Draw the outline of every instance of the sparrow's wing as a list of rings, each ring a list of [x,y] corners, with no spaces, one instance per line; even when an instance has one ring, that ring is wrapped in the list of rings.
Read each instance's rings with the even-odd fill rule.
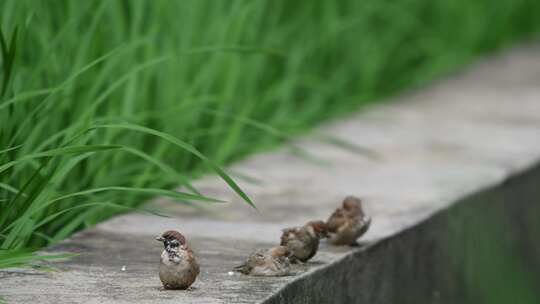
[[[200,269],[199,265],[193,255],[189,255],[188,258],[188,262],[190,266],[189,269],[190,274],[196,277],[197,276],[200,274]]]
[[[252,268],[254,268],[258,266],[263,266],[268,263],[267,262],[268,259],[271,259],[271,255],[267,252],[263,253],[261,252],[255,253],[257,254],[252,255],[248,261],[249,266]]]
[[[335,245],[348,245],[353,243],[356,241],[358,230],[359,225],[358,224],[358,220],[354,218],[352,219],[348,218],[342,226],[340,226],[336,233],[331,236],[330,241]]]
[[[268,252],[270,250],[266,249],[258,249],[249,257],[252,258],[256,258],[263,259]]]
[[[362,204],[360,204],[358,211],[358,216],[361,216],[359,217],[364,218],[366,215],[363,208]]]
[[[346,217],[351,218],[364,218],[365,216],[364,211],[363,213],[362,207],[360,207],[350,210],[348,210],[344,212]]]
[[[281,246],[286,246],[291,242],[293,242],[297,240],[298,238],[298,234],[302,229],[302,227],[296,227],[292,228],[288,228],[283,230],[283,233],[281,237]]]
[[[304,262],[313,256],[317,249],[318,245],[318,238],[310,233],[307,227],[301,227],[294,231],[294,234],[289,234],[287,243],[287,247],[291,250],[293,254],[292,256],[293,260],[297,259]]]
[[[333,232],[335,233],[339,228],[341,226],[345,223],[345,217],[343,214],[343,210],[339,208],[337,208],[328,219],[326,225],[327,225],[327,229],[329,232]]]
[[[190,264],[192,269],[191,268],[192,273],[196,276],[200,273],[200,269],[193,252],[193,251],[189,248],[186,249],[187,253],[187,260],[189,264]]]
[[[267,250],[261,249],[259,249],[249,256],[246,262],[245,263],[238,266],[234,267],[234,270],[244,274],[249,274],[254,267],[263,263],[265,259],[265,255]]]
[[[296,239],[304,243],[308,243],[311,242],[312,238],[313,238],[305,227],[301,227],[303,228],[297,230],[295,235]]]
[[[282,232],[280,245],[285,247],[290,240],[290,235],[294,228],[285,228],[287,229],[283,229]]]
[[[319,245],[319,239],[317,236],[313,236],[307,229],[304,229],[299,235],[299,239],[301,240],[304,245],[304,250],[308,253],[306,257],[304,258],[304,262],[312,258],[316,253],[318,249]]]
[[[368,230],[370,226],[371,222],[371,218],[370,217],[362,219],[359,223],[359,225],[357,234],[357,238],[358,238],[365,234]]]
[[[271,265],[271,267],[274,271],[279,272],[284,271],[289,268],[289,259],[286,257],[281,256],[281,257],[272,258]]]

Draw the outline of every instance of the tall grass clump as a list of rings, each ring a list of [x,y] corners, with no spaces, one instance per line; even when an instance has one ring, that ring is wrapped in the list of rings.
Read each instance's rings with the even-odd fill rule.
[[[157,1],[67,1],[2,0],[0,4],[1,51],[0,104],[0,267],[24,263],[30,259],[29,250],[54,242],[123,210],[135,208],[148,196],[165,195],[184,203],[217,200],[201,193],[189,183],[190,179],[208,170],[216,173],[248,203],[253,203],[220,167],[226,163],[272,145],[325,119],[343,114],[406,87],[420,85],[462,65],[479,55],[535,33],[540,27],[540,1],[532,0],[364,0],[323,1],[247,0],[216,1],[206,0]],[[184,185],[185,192],[166,190],[178,184]]]

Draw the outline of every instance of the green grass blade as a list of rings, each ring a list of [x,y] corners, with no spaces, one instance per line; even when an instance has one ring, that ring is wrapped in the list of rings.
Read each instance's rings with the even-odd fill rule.
[[[156,158],[138,149],[131,147],[124,146],[122,149],[125,151],[135,155],[153,164],[159,168],[164,172],[174,178],[174,179],[193,193],[198,195],[202,195],[189,181],[189,179],[179,173],[173,168]]]
[[[77,256],[79,255],[74,253],[70,253],[47,255],[35,255],[34,253],[17,250],[0,250],[0,268],[4,268],[13,267],[24,265],[34,261],[45,260],[63,259]]]
[[[19,193],[19,190],[12,186],[11,186],[8,184],[0,182],[0,188],[7,190],[7,191],[12,193],[17,194]],[[23,193],[21,195],[25,196],[27,195]]]
[[[89,189],[61,196],[49,201],[45,203],[43,207],[45,207],[49,204],[62,200],[74,197],[87,195],[101,192],[110,191],[130,192],[151,195],[160,196],[164,196],[179,200],[194,200],[207,202],[220,203],[224,203],[225,201],[219,199],[207,197],[205,196],[176,191],[160,189],[146,188],[120,187],[122,186],[109,186],[99,188]]]
[[[143,212],[162,217],[169,217],[169,216],[159,212],[154,211],[154,210],[142,207],[131,207],[119,204],[115,204],[110,202],[89,202],[91,203],[86,203],[71,207],[63,209],[60,211],[50,215],[45,218],[32,227],[36,230],[53,220],[57,217],[70,211],[82,208],[97,206],[113,208],[122,209],[133,211],[138,211]],[[49,241],[53,241],[50,238]]]
[[[216,164],[201,153],[193,146],[171,135],[149,128],[142,126],[131,124],[108,124],[106,125],[97,125],[90,128],[89,130],[102,128],[111,129],[123,129],[146,133],[160,138],[194,155],[206,163],[247,203],[254,208],[257,208],[252,201],[234,181]]]
[[[335,146],[352,152],[366,157],[373,160],[377,160],[381,158],[376,152],[368,148],[351,142],[343,139],[336,136],[332,136],[324,134],[315,134],[314,137],[318,140],[325,143],[330,144]]]
[[[85,146],[69,146],[45,151],[27,155],[20,158],[16,160],[12,161],[0,166],[0,173],[18,164],[34,159],[42,158],[47,157],[60,156],[70,154],[74,154],[90,152],[107,151],[107,150],[120,149],[122,146],[114,145],[89,145]]]
[[[1,150],[0,149],[0,154],[1,154],[11,151],[15,150],[23,146],[21,145],[23,144],[11,147]]]
[[[6,40],[3,34],[2,28],[0,26],[0,44],[1,48],[0,48],[3,61],[2,63],[4,71],[3,72],[2,86],[0,90],[0,97],[4,96],[7,90],[8,84],[11,78],[14,61],[15,57],[16,47],[17,33],[18,29],[16,26],[13,32],[11,38],[9,45],[6,44]]]
[[[85,190],[64,195],[45,202],[39,205],[38,207],[26,209],[24,213],[16,220],[2,229],[1,233],[4,233],[12,228],[22,224],[36,213],[50,206],[55,203],[66,199],[98,193],[116,191],[121,192],[145,194],[155,196],[164,196],[181,201],[188,201],[192,200],[217,203],[223,203],[223,200],[187,193],[168,190],[147,188],[119,187],[121,186],[111,186],[107,187],[104,187]]]

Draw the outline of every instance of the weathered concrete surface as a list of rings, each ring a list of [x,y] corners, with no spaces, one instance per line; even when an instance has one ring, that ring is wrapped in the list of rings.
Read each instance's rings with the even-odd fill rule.
[[[230,204],[207,207],[197,210],[162,201],[156,203],[171,208],[175,217],[167,219],[138,214],[120,216],[81,233],[49,250],[82,252],[80,257],[55,264],[64,271],[43,274],[27,275],[0,272],[0,293],[11,303],[312,303],[320,302],[367,303],[452,303],[479,298],[460,279],[477,270],[498,269],[477,255],[491,250],[476,250],[483,239],[504,243],[512,253],[518,252],[525,271],[538,284],[540,248],[533,246],[531,229],[538,228],[538,210],[540,169],[534,169],[540,161],[540,46],[529,46],[486,61],[426,89],[399,97],[397,101],[370,108],[353,117],[321,127],[318,132],[332,135],[372,150],[378,156],[374,158],[306,138],[295,143],[328,164],[318,165],[295,156],[284,149],[254,156],[233,166],[230,170],[259,179],[262,185],[238,181],[258,205],[259,213],[245,205],[217,178],[211,176],[195,183],[203,193],[231,200]],[[336,248],[324,244],[312,263],[295,267],[293,276],[281,278],[252,278],[240,275],[228,276],[228,271],[255,248],[277,244],[282,227],[300,224],[310,219],[326,218],[347,193],[362,196],[374,220],[361,248]],[[156,271],[160,247],[152,238],[167,229],[178,229],[186,234],[200,261],[202,273],[191,291],[161,291]],[[475,237],[478,231],[488,231],[483,238]],[[475,290],[482,288],[476,280]]]

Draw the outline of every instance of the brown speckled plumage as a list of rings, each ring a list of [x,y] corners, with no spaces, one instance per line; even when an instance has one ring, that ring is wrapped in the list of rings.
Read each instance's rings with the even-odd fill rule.
[[[359,198],[352,196],[347,196],[342,203],[342,207],[336,209],[328,219],[326,223],[327,229],[329,233],[329,239],[332,244],[337,245],[351,245],[356,243],[356,240],[366,233],[370,226],[371,222],[371,218],[367,217],[362,206],[362,202]]]
[[[283,229],[283,232],[281,238],[281,246],[287,246],[291,251],[290,261],[294,263],[298,261],[302,262],[306,262],[314,256],[318,250],[320,238],[327,236],[326,224],[322,221],[312,221],[301,227],[295,227]]]
[[[258,250],[249,256],[245,263],[234,268],[235,271],[248,275],[257,276],[284,276],[290,273],[289,257],[291,253],[287,247],[283,246],[278,246],[265,250]]]
[[[180,233],[173,230],[169,230],[156,239],[164,243],[164,249],[161,255],[159,269],[159,277],[165,289],[186,289],[194,283],[200,272],[199,266],[191,249],[187,245],[185,237]]]

